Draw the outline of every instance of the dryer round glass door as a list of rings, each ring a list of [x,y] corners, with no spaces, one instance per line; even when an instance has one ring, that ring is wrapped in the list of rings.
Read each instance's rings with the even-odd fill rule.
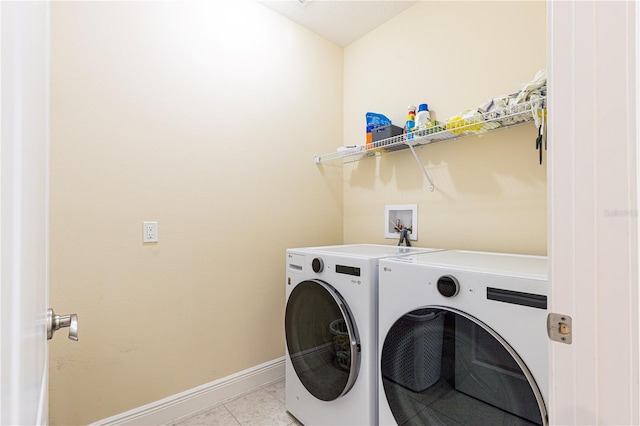
[[[352,387],[357,377],[360,364],[360,343],[355,323],[345,301],[332,286],[319,280],[309,280],[300,283],[293,289],[288,298],[285,315],[285,326],[286,340],[289,357],[299,379],[308,391],[317,398],[324,401],[332,401],[346,394]]]
[[[478,320],[461,312],[439,307],[428,307],[410,312],[399,319],[390,329],[385,339],[381,356],[381,372],[386,401],[397,423],[402,425],[408,422],[412,424],[501,425],[542,425],[547,423],[546,411],[541,393],[532,375],[521,358],[500,336]]]

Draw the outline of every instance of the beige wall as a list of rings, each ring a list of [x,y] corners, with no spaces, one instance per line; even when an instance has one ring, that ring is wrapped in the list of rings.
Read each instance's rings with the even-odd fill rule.
[[[533,124],[429,146],[418,151],[437,188],[432,194],[419,167],[407,151],[344,166],[332,164],[313,165],[312,154],[332,152],[339,144],[364,143],[364,116],[367,111],[382,112],[401,125],[408,105],[427,101],[439,121],[517,88],[545,66],[545,4],[520,2],[422,2],[343,50],[255,3],[233,0],[201,3],[159,2],[56,2],[52,4],[51,185],[51,304],[58,313],[78,312],[80,320],[80,342],[59,338],[50,347],[50,424],[86,424],[283,356],[284,250],[288,247],[359,242],[396,243],[384,238],[384,204],[419,203],[419,245],[544,254],[546,250],[546,166],[538,166]],[[141,244],[143,220],[158,220],[161,240],[156,244]]]
[[[58,312],[79,314],[79,343],[59,337],[50,346],[50,423],[54,425],[84,424],[102,419],[283,356],[284,254],[287,247],[342,243],[342,168],[319,168],[312,162],[313,154],[333,150],[342,137],[342,49],[288,21],[255,2],[52,2],[51,71],[51,305]],[[142,221],[159,221],[159,243],[142,245]]]
[[[465,2],[423,1],[346,48],[344,60],[344,144],[364,144],[365,112],[372,111],[384,114],[403,127],[408,104],[428,103],[434,117],[441,121],[468,109],[472,109],[494,97],[514,92],[546,66],[546,2]],[[419,166],[408,150],[347,165],[345,169],[344,212],[344,242],[395,243],[384,238],[385,204],[418,204],[419,239],[414,245],[494,251],[546,254],[546,162],[540,167],[535,148],[536,128],[531,124],[520,127],[428,146],[417,151],[435,185],[435,192],[429,192],[428,184]]]

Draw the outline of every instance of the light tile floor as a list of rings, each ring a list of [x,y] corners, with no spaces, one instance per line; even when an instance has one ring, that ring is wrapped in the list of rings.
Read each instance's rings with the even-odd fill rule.
[[[285,411],[285,382],[283,378],[225,402],[188,418],[183,418],[167,425],[180,426],[243,426],[247,425],[256,426],[302,426],[295,418]]]

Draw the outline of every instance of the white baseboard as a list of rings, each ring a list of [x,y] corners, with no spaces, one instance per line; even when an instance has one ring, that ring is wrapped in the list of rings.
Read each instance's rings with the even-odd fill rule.
[[[179,418],[185,417],[221,403],[231,398],[276,380],[283,378],[285,374],[285,359],[282,357],[197,387],[146,405],[128,411],[93,423],[89,426],[141,425],[162,425]]]

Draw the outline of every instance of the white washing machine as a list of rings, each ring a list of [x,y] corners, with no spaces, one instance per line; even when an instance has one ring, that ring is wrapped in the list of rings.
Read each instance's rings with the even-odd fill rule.
[[[378,264],[380,259],[419,253],[437,252],[437,249],[364,244],[290,249],[286,251],[286,302],[285,323],[286,345],[286,406],[288,411],[305,425],[377,425],[377,302]]]
[[[546,331],[547,301],[547,257],[464,251],[441,251],[425,256],[419,254],[397,259],[380,260],[379,293],[379,424],[384,425],[400,424],[456,425],[547,425],[548,365],[548,339]]]

